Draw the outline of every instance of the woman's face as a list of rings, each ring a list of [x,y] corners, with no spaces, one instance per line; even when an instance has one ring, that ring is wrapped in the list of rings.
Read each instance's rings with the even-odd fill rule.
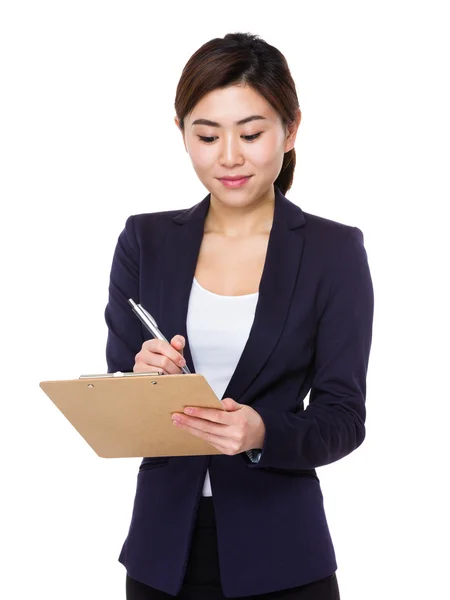
[[[233,85],[228,87],[217,89],[205,95],[196,105],[190,114],[185,118],[183,136],[185,146],[195,171],[200,180],[213,197],[228,206],[245,206],[259,200],[272,191],[272,185],[280,172],[285,152],[293,149],[300,118],[298,111],[298,120],[291,126],[285,128],[279,115],[261,95],[248,85]],[[232,178],[245,178],[239,181],[231,182]],[[180,122],[175,117],[175,121],[178,127]]]

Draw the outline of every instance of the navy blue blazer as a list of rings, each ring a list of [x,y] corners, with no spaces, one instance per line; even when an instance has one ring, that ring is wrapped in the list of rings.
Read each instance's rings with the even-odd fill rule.
[[[255,595],[305,584],[332,574],[338,568],[324,510],[320,484],[315,469],[344,457],[360,445],[365,437],[365,414],[366,378],[371,344],[374,299],[372,283],[361,230],[304,212],[275,188],[275,209],[253,326],[240,359],[223,396],[253,407],[264,420],[266,431],[260,462],[253,464],[245,452],[235,455],[143,458],[137,476],[137,487],[130,527],[119,558],[132,578],[176,596],[184,578],[196,514],[207,468],[209,468],[216,518],[221,581],[225,597]],[[169,340],[178,333],[187,338],[184,353],[189,369],[195,373],[186,328],[188,302],[210,200],[209,194],[193,208],[129,216],[118,239],[111,268],[108,304],[105,311],[108,334],[106,351],[108,372],[133,370],[135,358],[145,340],[152,338],[128,306],[130,296],[147,308]],[[305,410],[304,399],[310,391],[309,404]]]

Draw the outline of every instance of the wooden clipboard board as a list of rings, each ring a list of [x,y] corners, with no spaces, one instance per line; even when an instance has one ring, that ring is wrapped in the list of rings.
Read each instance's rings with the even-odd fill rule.
[[[202,374],[181,374],[177,375],[126,373],[119,374],[87,375],[73,380],[43,381],[39,384],[41,388],[85,440],[101,458],[214,455],[222,453],[204,440],[172,425],[171,416],[172,412],[182,412],[186,406],[207,407],[226,410]]]

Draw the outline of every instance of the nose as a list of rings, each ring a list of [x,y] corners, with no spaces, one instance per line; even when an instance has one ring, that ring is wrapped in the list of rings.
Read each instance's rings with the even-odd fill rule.
[[[233,135],[223,136],[223,143],[221,148],[220,161],[221,166],[232,168],[237,165],[241,165],[244,163],[244,159],[241,146],[239,142],[239,138],[237,138]]]

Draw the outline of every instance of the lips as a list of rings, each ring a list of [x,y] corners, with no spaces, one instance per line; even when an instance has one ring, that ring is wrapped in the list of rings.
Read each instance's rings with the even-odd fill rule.
[[[246,184],[246,183],[250,178],[252,176],[234,176],[232,177],[231,176],[224,178],[220,178],[218,179],[222,184],[223,185],[228,188],[238,188]]]
[[[246,179],[251,176],[246,176],[242,175],[240,176],[230,176],[219,178],[221,180],[232,181],[236,181]]]

